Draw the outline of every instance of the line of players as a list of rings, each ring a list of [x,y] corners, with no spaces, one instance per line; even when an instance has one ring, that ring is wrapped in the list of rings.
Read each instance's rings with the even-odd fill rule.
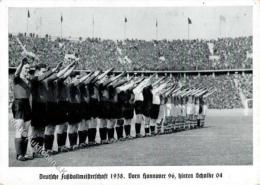
[[[136,138],[141,137],[141,127],[144,123],[145,131],[145,136],[149,136],[164,133],[169,133],[179,130],[190,128],[202,127],[204,125],[206,106],[203,99],[215,91],[212,89],[204,89],[202,88],[192,89],[180,87],[170,79],[164,77],[158,78],[153,75],[149,77],[125,77],[126,72],[116,75],[111,74],[112,68],[104,72],[97,71],[80,75],[80,73],[74,71],[78,60],[76,57],[71,57],[65,60],[71,64],[64,66],[61,62],[54,68],[48,69],[45,64],[39,64],[35,66],[34,74],[30,75],[30,60],[35,58],[29,56],[25,56],[17,68],[14,78],[14,100],[12,106],[12,110],[15,123],[16,133],[15,137],[16,159],[22,161],[28,160],[34,158],[44,157],[35,146],[42,148],[50,155],[59,153],[97,145],[95,140],[98,130],[101,142],[98,144],[106,144],[116,142],[114,131],[116,131],[117,136],[117,140],[132,139],[131,133],[131,124],[135,116],[135,126]],[[30,143],[34,151],[32,156],[26,154],[28,142],[28,133],[29,125],[31,125]],[[58,147],[58,151],[53,150],[55,128]],[[66,147],[67,136],[69,141],[69,147]],[[97,131],[97,124],[99,120],[99,128]],[[123,131],[125,131],[125,137],[123,137]]]

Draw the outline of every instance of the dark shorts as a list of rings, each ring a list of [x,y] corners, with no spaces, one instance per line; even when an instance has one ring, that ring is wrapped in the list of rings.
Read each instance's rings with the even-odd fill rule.
[[[116,106],[116,110],[117,114],[116,118],[119,119],[125,118],[124,117],[124,113],[126,109],[125,105],[122,103],[117,103]]]
[[[69,104],[69,102],[62,101],[58,103],[57,106],[58,106],[57,109],[57,124],[63,124],[67,122],[68,120]]]
[[[159,115],[160,107],[159,103],[158,105],[156,104],[152,104],[150,111],[150,118],[153,119],[157,119]]]
[[[136,101],[134,104],[135,113],[138,114],[143,114],[143,101]]]
[[[31,126],[38,128],[41,128],[46,126],[47,125],[46,114],[47,103],[41,102],[32,102],[32,113]]]
[[[145,104],[144,102],[143,107],[143,115],[150,118],[151,116],[152,104],[148,103]]]
[[[14,119],[24,119],[22,120],[27,121],[31,120],[32,114],[30,105],[29,100],[30,99],[15,99],[12,104],[12,111]]]
[[[99,103],[97,99],[90,98],[89,106],[89,110],[91,111],[89,111],[91,118],[96,118],[100,116],[100,110]]]
[[[110,109],[111,105],[109,101],[101,101],[99,105],[100,105],[100,111],[99,109],[100,115],[99,113],[99,118],[104,119],[109,119],[111,118],[110,111],[111,111]]]
[[[69,108],[68,117],[68,121],[70,125],[77,124],[77,123],[81,122],[82,118],[81,119],[80,103],[70,103]]]
[[[116,119],[117,117],[117,113],[118,115],[117,110],[117,103],[113,102],[110,102],[110,119]]]
[[[81,102],[80,106],[81,116],[82,119],[89,120],[91,117],[89,103],[85,102]]]
[[[57,125],[59,121],[58,122],[59,115],[58,117],[59,113],[59,108],[58,103],[54,102],[47,102],[46,115],[47,126],[48,125]]]
[[[132,119],[134,115],[134,105],[129,103],[128,103],[126,104],[125,104],[124,108],[123,117],[126,119]]]

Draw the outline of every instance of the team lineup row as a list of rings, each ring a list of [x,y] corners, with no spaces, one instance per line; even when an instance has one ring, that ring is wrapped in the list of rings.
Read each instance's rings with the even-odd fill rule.
[[[62,62],[52,69],[48,69],[44,64],[35,65],[34,74],[29,73],[31,69],[30,60],[37,58],[30,52],[25,52],[22,61],[16,71],[14,79],[14,100],[12,106],[12,110],[16,128],[15,143],[17,160],[23,161],[35,157],[42,157],[38,150],[34,151],[33,156],[26,155],[28,142],[28,130],[30,125],[31,131],[30,142],[34,150],[36,144],[45,150],[50,155],[59,152],[65,152],[88,146],[96,145],[97,122],[99,121],[99,132],[101,144],[115,143],[114,130],[116,130],[117,140],[131,139],[131,122],[135,119],[135,126],[136,138],[141,137],[141,127],[144,123],[145,131],[145,136],[154,135],[164,133],[170,133],[176,130],[191,128],[203,127],[207,108],[204,99],[215,92],[214,88],[206,89],[201,87],[195,88],[197,89],[184,87],[177,83],[168,77],[157,77],[154,75],[147,77],[126,77],[126,72],[116,75],[112,74],[113,68],[104,72],[98,71],[81,74],[74,71],[76,65],[79,59],[74,56],[70,56],[65,58],[68,65],[64,67]],[[55,128],[57,136],[58,151],[53,151],[53,147]],[[66,142],[68,136],[70,147],[66,148]],[[123,130],[125,130],[125,139],[123,136]],[[31,103],[29,99],[31,95]]]

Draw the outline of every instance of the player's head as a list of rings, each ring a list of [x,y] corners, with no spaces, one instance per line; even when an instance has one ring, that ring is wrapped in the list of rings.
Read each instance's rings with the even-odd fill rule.
[[[28,59],[27,58],[23,58],[22,61],[24,64],[21,70],[20,75],[20,76],[24,78],[28,78],[29,76],[30,64],[29,66]]]
[[[71,81],[74,82],[78,81],[80,78],[80,73],[75,71],[73,71],[70,75]]]
[[[47,70],[47,68],[46,64],[39,64],[35,66],[35,71],[34,75],[36,76],[40,76],[44,74]]]

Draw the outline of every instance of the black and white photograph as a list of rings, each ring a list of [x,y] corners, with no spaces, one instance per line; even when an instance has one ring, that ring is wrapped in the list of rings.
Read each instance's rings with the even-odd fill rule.
[[[200,1],[158,0],[121,0],[66,0],[62,1],[0,0],[0,150],[0,185],[23,184],[109,184],[113,185],[120,184],[217,184],[256,185],[260,183],[260,152],[259,99],[260,35],[260,0],[208,0]]]
[[[9,97],[8,101],[9,123],[9,167],[50,167],[54,165],[75,167],[106,166],[200,166],[253,165],[253,12],[252,6],[227,6],[205,7],[195,7],[20,7],[8,7],[8,31]]]

